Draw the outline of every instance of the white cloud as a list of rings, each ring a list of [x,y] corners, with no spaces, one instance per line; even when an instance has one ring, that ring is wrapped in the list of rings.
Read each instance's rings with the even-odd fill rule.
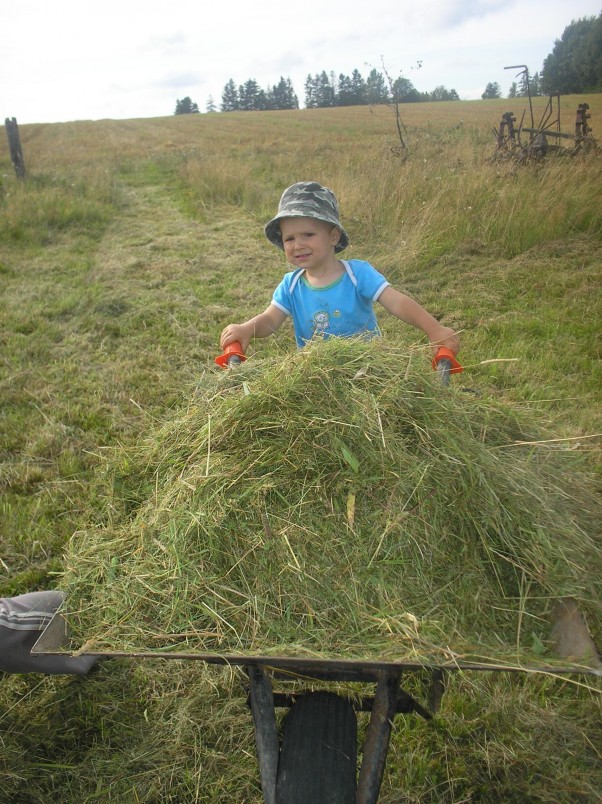
[[[252,77],[264,88],[277,82],[281,76],[289,77],[302,103],[306,75],[323,71],[349,74],[357,67],[365,76],[371,67],[382,69],[382,58],[391,76],[402,73],[422,92],[441,84],[456,90],[462,98],[479,97],[488,82],[497,81],[505,92],[514,77],[504,66],[527,63],[532,73],[541,69],[544,59],[571,20],[599,14],[598,0],[576,0],[568,8],[564,0],[547,0],[544,11],[538,3],[524,4],[514,0],[402,0],[394,5],[391,0],[308,0],[302,5],[285,6],[280,0],[264,0],[260,6],[237,0],[207,5],[194,0],[173,0],[164,6],[136,0],[105,0],[95,7],[77,0],[22,0],[1,5],[0,26],[4,36],[0,50],[0,113],[27,122],[171,115],[177,98],[189,96],[203,109],[210,94],[218,104],[226,81],[232,77],[237,85]]]

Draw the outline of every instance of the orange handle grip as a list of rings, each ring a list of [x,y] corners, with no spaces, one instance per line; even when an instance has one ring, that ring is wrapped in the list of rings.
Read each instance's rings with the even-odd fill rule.
[[[233,341],[224,348],[224,353],[215,358],[215,362],[220,366],[227,369],[230,364],[244,362],[246,358],[239,341]]]
[[[456,360],[455,354],[452,350],[446,347],[440,347],[432,361],[432,368],[436,370],[438,365],[441,360],[447,360],[450,364],[450,373],[459,373],[464,370],[460,363]]]

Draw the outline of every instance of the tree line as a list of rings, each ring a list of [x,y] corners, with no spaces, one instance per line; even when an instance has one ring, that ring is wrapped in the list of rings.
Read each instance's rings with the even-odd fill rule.
[[[429,93],[419,93],[408,79],[400,77],[391,82],[378,70],[372,68],[366,80],[356,68],[350,76],[341,73],[337,78],[335,73],[323,71],[314,75],[308,74],[305,83],[305,107],[310,109],[342,106],[383,104],[393,102],[412,102],[442,100],[460,100],[457,92],[441,86]],[[233,79],[229,79],[223,89],[220,110],[224,112],[235,111],[254,111],[299,108],[299,103],[289,78],[281,77],[280,82],[275,86],[263,91],[254,79],[250,79],[237,87]],[[217,111],[212,101],[212,110]]]
[[[395,80],[373,68],[365,79],[356,68],[350,76],[340,73],[337,78],[334,72],[328,74],[324,71],[308,76],[305,82],[305,108],[318,108],[342,106],[369,105],[385,104],[393,102],[411,102],[453,100],[460,100],[459,96],[454,88],[450,90],[440,85],[431,92],[419,92],[409,79],[400,76]]]
[[[255,79],[250,79],[237,87],[233,79],[229,79],[222,92],[221,111],[255,111],[299,109],[298,98],[293,88],[290,78],[281,77],[279,82],[274,86],[270,86],[265,90],[260,87]]]
[[[394,80],[373,68],[365,79],[356,68],[350,76],[340,73],[337,79],[336,73],[323,71],[314,75],[308,74],[304,86],[306,108],[321,108],[345,106],[434,101],[461,100],[455,89],[449,90],[441,84],[431,92],[419,92],[408,79],[401,76]],[[299,109],[299,101],[290,79],[281,77],[279,83],[263,90],[254,78],[238,85],[231,77],[223,88],[219,112]],[[198,113],[199,107],[188,97],[177,101],[175,114]],[[218,108],[211,96],[206,107],[206,112],[217,112]]]
[[[548,94],[543,91],[542,82],[542,78],[538,72],[529,77],[524,70],[520,75],[518,82],[513,81],[506,98],[518,98],[531,96],[532,97]],[[489,82],[480,98],[484,99],[502,98],[502,92],[498,82]]]
[[[597,17],[584,18],[572,22],[565,29],[560,39],[555,41],[553,51],[545,58],[542,71],[528,77],[524,72],[511,85],[507,98],[542,95],[557,93],[567,94],[602,91],[602,13]],[[408,79],[401,76],[394,80],[373,68],[365,78],[355,68],[350,75],[322,72],[307,76],[304,86],[306,109],[343,106],[454,100],[460,99],[455,89],[448,89],[441,85],[430,92],[419,92]],[[262,89],[253,78],[239,85],[229,78],[222,92],[220,111],[248,111],[299,109],[299,101],[289,78],[281,77],[278,84]],[[188,97],[177,101],[175,114],[198,113],[199,107]],[[502,92],[498,82],[487,83],[481,98],[502,98]],[[211,96],[205,109],[209,112],[219,111]]]
[[[378,70],[372,69],[366,79],[357,69],[348,75],[323,72],[307,76],[305,83],[305,109],[321,109],[336,106],[354,106],[371,105],[396,101],[402,103],[412,103],[420,101],[461,100],[455,89],[448,90],[442,85],[430,92],[419,92],[407,78],[398,78],[394,81],[390,81]],[[268,109],[299,109],[299,101],[289,78],[280,78],[278,85],[262,90],[254,79],[250,79],[237,87],[232,77],[224,86],[220,111],[225,112],[250,111],[262,111]],[[212,101],[212,111],[217,111]]]

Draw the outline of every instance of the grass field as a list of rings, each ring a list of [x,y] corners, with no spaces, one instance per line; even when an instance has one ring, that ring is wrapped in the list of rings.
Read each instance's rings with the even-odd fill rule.
[[[261,225],[274,214],[281,191],[296,180],[315,179],[335,189],[352,244],[345,256],[371,260],[395,286],[413,295],[444,323],[462,331],[462,386],[535,416],[550,438],[533,449],[558,450],[597,482],[602,428],[600,360],[602,173],[599,153],[520,164],[496,157],[492,129],[506,110],[522,113],[522,100],[402,105],[408,151],[400,151],[392,110],[386,107],[180,116],[158,119],[22,126],[20,130],[28,178],[18,183],[5,150],[0,151],[0,405],[0,595],[53,587],[61,576],[65,546],[72,535],[113,515],[103,473],[110,455],[131,445],[185,404],[213,363],[222,326],[263,309],[286,266],[264,237]],[[237,673],[178,665],[107,662],[86,680],[4,677],[0,689],[0,802],[199,801],[250,802],[261,800],[250,723]],[[602,788],[599,684],[542,677],[467,676],[454,676],[435,725],[398,717],[381,799],[386,802],[460,801],[599,801]],[[602,102],[595,96],[562,99],[562,130],[571,131],[577,102],[590,102],[594,135],[602,136]],[[285,327],[275,338],[253,344],[252,355],[285,355],[294,348],[291,330]],[[384,315],[379,319],[386,338],[420,346],[416,333]]]

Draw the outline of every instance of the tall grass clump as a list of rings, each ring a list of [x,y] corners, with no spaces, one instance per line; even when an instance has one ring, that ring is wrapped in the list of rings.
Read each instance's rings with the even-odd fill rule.
[[[234,113],[200,122],[197,131],[203,146],[188,155],[178,175],[194,208],[213,204],[240,205],[262,222],[273,216],[282,190],[297,180],[315,179],[331,187],[339,198],[342,216],[350,234],[353,249],[369,249],[374,255],[422,265],[445,254],[461,254],[478,248],[497,258],[510,258],[560,238],[577,236],[600,237],[601,167],[595,153],[570,157],[569,149],[542,162],[497,159],[492,128],[499,110],[493,106],[462,104],[431,104],[426,111],[403,106],[402,113],[407,122],[407,149],[399,151],[392,109],[312,110],[304,116],[297,112],[274,113],[278,126],[262,127],[259,141],[253,134],[259,132],[260,114]]]
[[[424,263],[443,255],[460,254],[477,248],[492,257],[510,258],[551,241],[581,235],[596,238],[600,236],[602,197],[602,169],[598,160],[587,157],[582,158],[558,157],[545,165],[529,164],[517,169],[516,163],[498,163],[491,159],[491,147],[454,156],[453,147],[435,151],[420,140],[408,160],[400,161],[387,154],[375,155],[372,172],[365,170],[351,171],[339,182],[343,211],[349,217],[352,242],[364,241],[366,230],[383,241],[383,253],[394,253],[401,259]],[[588,188],[584,196],[575,191],[576,185]]]
[[[102,232],[114,214],[118,197],[112,172],[104,170],[92,170],[70,176],[56,172],[52,174],[35,174],[22,182],[14,182],[7,186],[4,196],[0,201],[0,236],[6,245],[13,243],[37,246],[46,245],[69,230],[96,237]]]
[[[232,205],[251,210],[255,210],[265,204],[265,190],[255,178],[252,160],[244,164],[233,166],[196,157],[186,158],[179,171],[180,179],[188,189],[187,194],[191,200],[193,211],[202,211],[217,205]]]
[[[547,650],[549,610],[560,596],[574,596],[598,621],[600,559],[590,532],[596,505],[574,478],[565,488],[551,455],[542,461],[530,445],[536,437],[512,411],[488,401],[468,400],[440,388],[411,363],[410,354],[382,344],[334,340],[316,344],[287,359],[270,358],[232,374],[208,379],[197,400],[151,435],[135,452],[132,497],[139,501],[128,516],[75,536],[70,545],[65,582],[73,610],[73,632],[92,649],[180,649],[203,651],[300,654],[427,661],[463,658],[523,662]]]

